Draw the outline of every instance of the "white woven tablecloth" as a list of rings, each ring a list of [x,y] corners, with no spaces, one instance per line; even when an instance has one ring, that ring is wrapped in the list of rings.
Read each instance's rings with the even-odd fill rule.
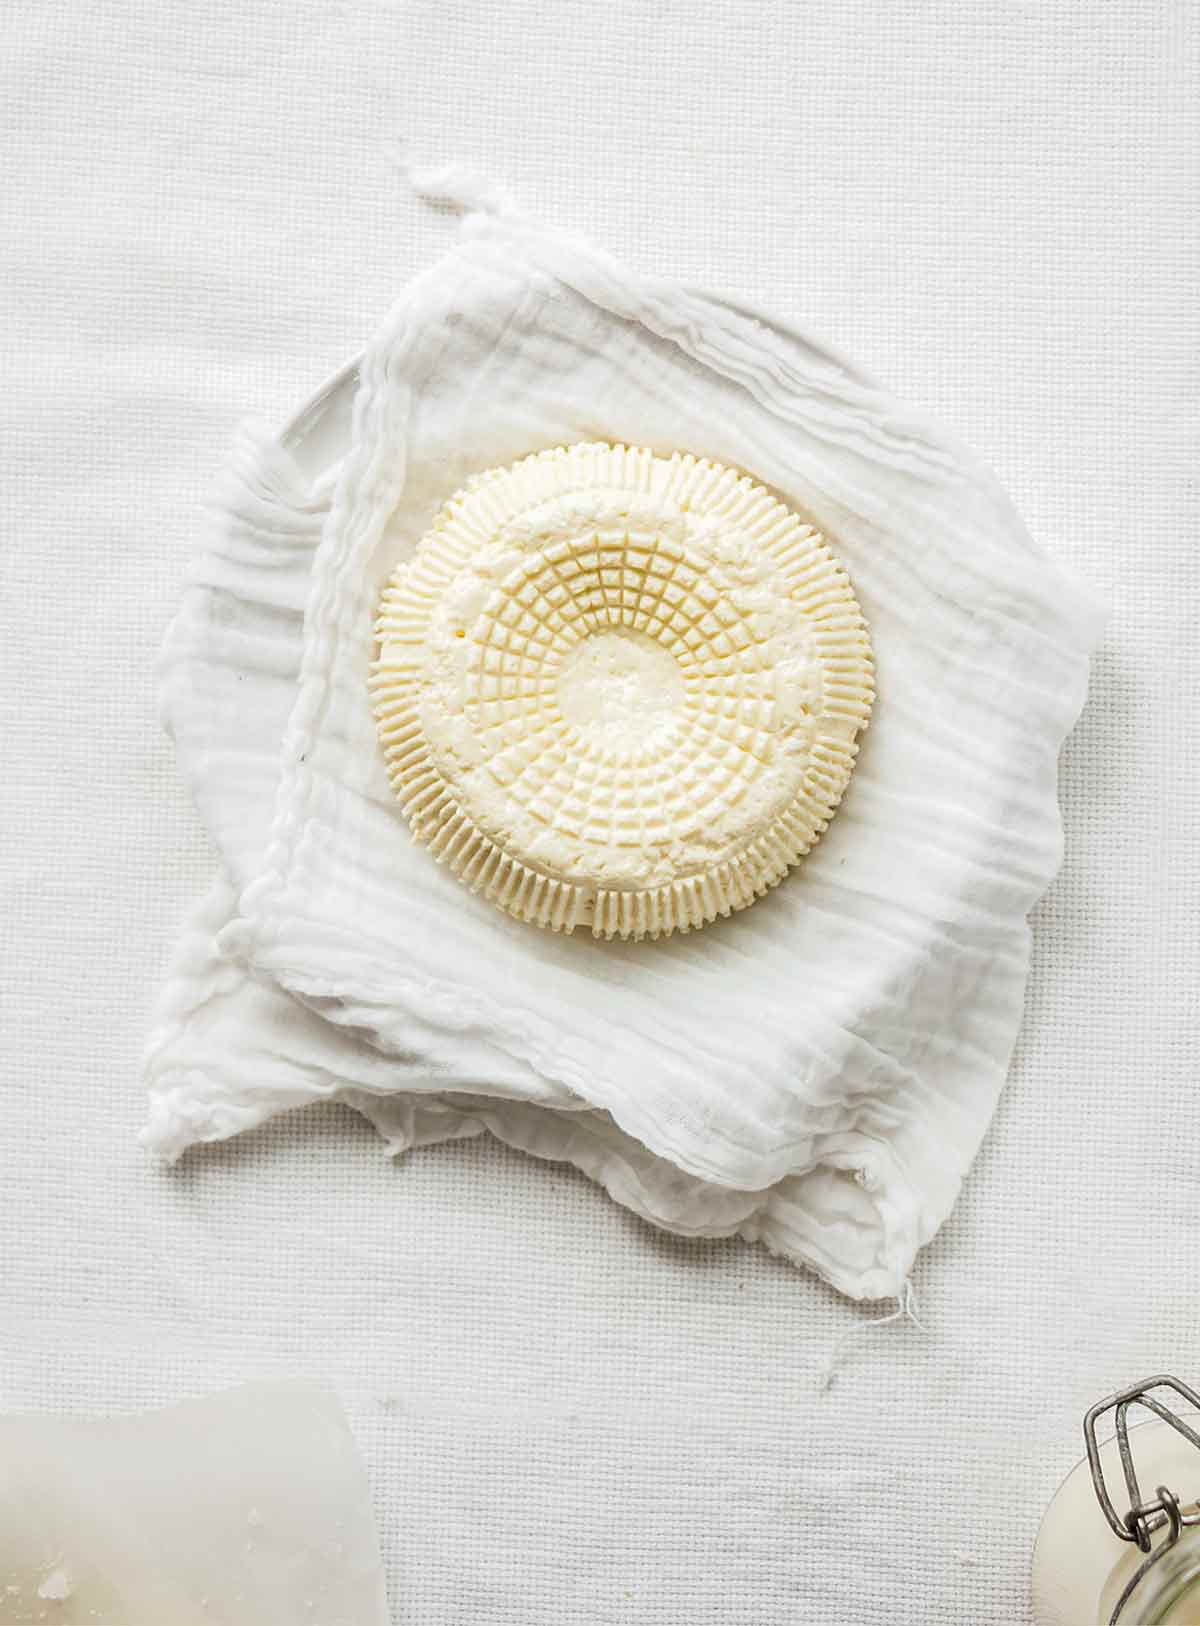
[[[0,1407],[132,1408],[273,1371],[327,1376],[343,1394],[374,1484],[397,1622],[759,1626],[1025,1622],[1028,1555],[1040,1509],[1073,1457],[1085,1403],[1154,1368],[1200,1379],[1194,1275],[1200,1170],[1196,1101],[1200,952],[1200,500],[1197,495],[1200,37],[1180,4],[814,4],[802,7],[476,4],[19,4],[6,10],[1,102],[4,547],[0,569],[0,1297]],[[1037,537],[1114,602],[1087,709],[1063,760],[1066,868],[1040,910],[1025,1034],[999,1116],[957,1210],[913,1278],[930,1335],[898,1325],[851,1344],[827,1393],[817,1378],[838,1337],[865,1319],[820,1284],[741,1244],[687,1245],[648,1231],[580,1177],[477,1141],[423,1152],[394,1168],[351,1112],[318,1108],[158,1174],[134,1144],[144,1110],[137,1064],[148,1010],[181,916],[212,865],[154,716],[154,657],[235,419],[250,410],[274,423],[361,342],[404,279],[446,245],[449,225],[410,200],[383,149],[400,136],[423,158],[461,157],[513,186],[532,211],[588,232],[634,265],[732,291],[826,336],[904,396],[930,408],[994,464]]]

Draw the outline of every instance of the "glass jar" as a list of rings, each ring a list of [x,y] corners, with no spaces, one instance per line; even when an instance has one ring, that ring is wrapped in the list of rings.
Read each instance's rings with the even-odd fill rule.
[[[1084,1423],[1087,1454],[1061,1485],[1047,1510],[1038,1536],[1033,1563],[1033,1600],[1037,1626],[1200,1626],[1200,1509],[1192,1499],[1200,1489],[1200,1397],[1173,1378],[1157,1377],[1119,1393],[1091,1408]],[[1102,1444],[1096,1430],[1109,1411],[1114,1413],[1117,1433]],[[1128,1413],[1137,1406],[1149,1414],[1143,1422],[1131,1427]]]

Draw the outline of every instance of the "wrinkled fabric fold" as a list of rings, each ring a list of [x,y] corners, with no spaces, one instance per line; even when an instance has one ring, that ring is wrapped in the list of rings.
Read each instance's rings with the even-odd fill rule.
[[[408,286],[364,356],[347,454],[331,494],[270,435],[247,432],[163,652],[163,707],[183,772],[220,853],[223,875],[184,933],[150,1045],[148,1144],[167,1159],[313,1099],[344,1098],[368,1115],[393,1151],[485,1130],[535,1156],[571,1162],[649,1222],[688,1235],[741,1235],[807,1265],[855,1298],[893,1295],[948,1212],[993,1111],[1016,1035],[1029,959],[1028,914],[1060,862],[1056,755],[1083,702],[1098,614],[1086,595],[1037,549],[990,473],[927,421],[800,340],[703,295],[629,273],[593,247],[508,214],[476,217],[446,259]],[[741,467],[813,519],[847,567],[872,628],[880,696],[843,809],[801,869],[750,911],[685,938],[626,945],[561,938],[510,920],[464,890],[412,842],[386,782],[365,687],[379,590],[441,505],[470,474],[547,446],[595,438],[687,450]]]

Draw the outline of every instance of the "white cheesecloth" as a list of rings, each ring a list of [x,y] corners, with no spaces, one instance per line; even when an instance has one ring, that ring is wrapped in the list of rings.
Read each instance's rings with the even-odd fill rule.
[[[150,1043],[148,1146],[169,1159],[310,1100],[336,1095],[364,1111],[395,1150],[486,1130],[535,1156],[572,1162],[651,1223],[687,1235],[741,1234],[811,1268],[857,1299],[900,1294],[915,1255],[944,1221],[994,1110],[1019,1024],[1030,949],[1026,917],[1060,863],[1057,754],[1082,705],[1100,615],[1090,598],[1037,548],[991,474],[947,434],[819,350],[710,296],[627,271],[587,242],[545,228],[449,173],[436,187],[474,205],[455,248],[406,288],[364,354],[348,450],[334,486],[312,481],[276,436],[245,433],[206,547],[194,564],[163,655],[164,709],[183,773],[215,841],[223,870],[181,940]],[[413,842],[387,782],[366,686],[379,590],[443,503],[471,474],[545,447],[592,438],[689,451],[741,468],[813,519],[847,568],[871,627],[880,693],[848,793],[828,832],[794,875],[752,908],[687,937],[623,944],[536,931],[473,896]]]

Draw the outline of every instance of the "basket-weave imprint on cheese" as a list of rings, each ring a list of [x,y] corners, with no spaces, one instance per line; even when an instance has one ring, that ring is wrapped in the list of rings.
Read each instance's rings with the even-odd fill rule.
[[[781,879],[823,832],[847,784],[874,694],[868,630],[848,580],[819,534],[763,488],[734,470],[693,456],[590,443],[548,450],[476,478],[446,505],[410,562],[397,570],[383,596],[371,688],[390,778],[414,835],[473,889],[520,919],[561,931],[587,926],[596,936],[649,937],[697,927],[751,903]]]

